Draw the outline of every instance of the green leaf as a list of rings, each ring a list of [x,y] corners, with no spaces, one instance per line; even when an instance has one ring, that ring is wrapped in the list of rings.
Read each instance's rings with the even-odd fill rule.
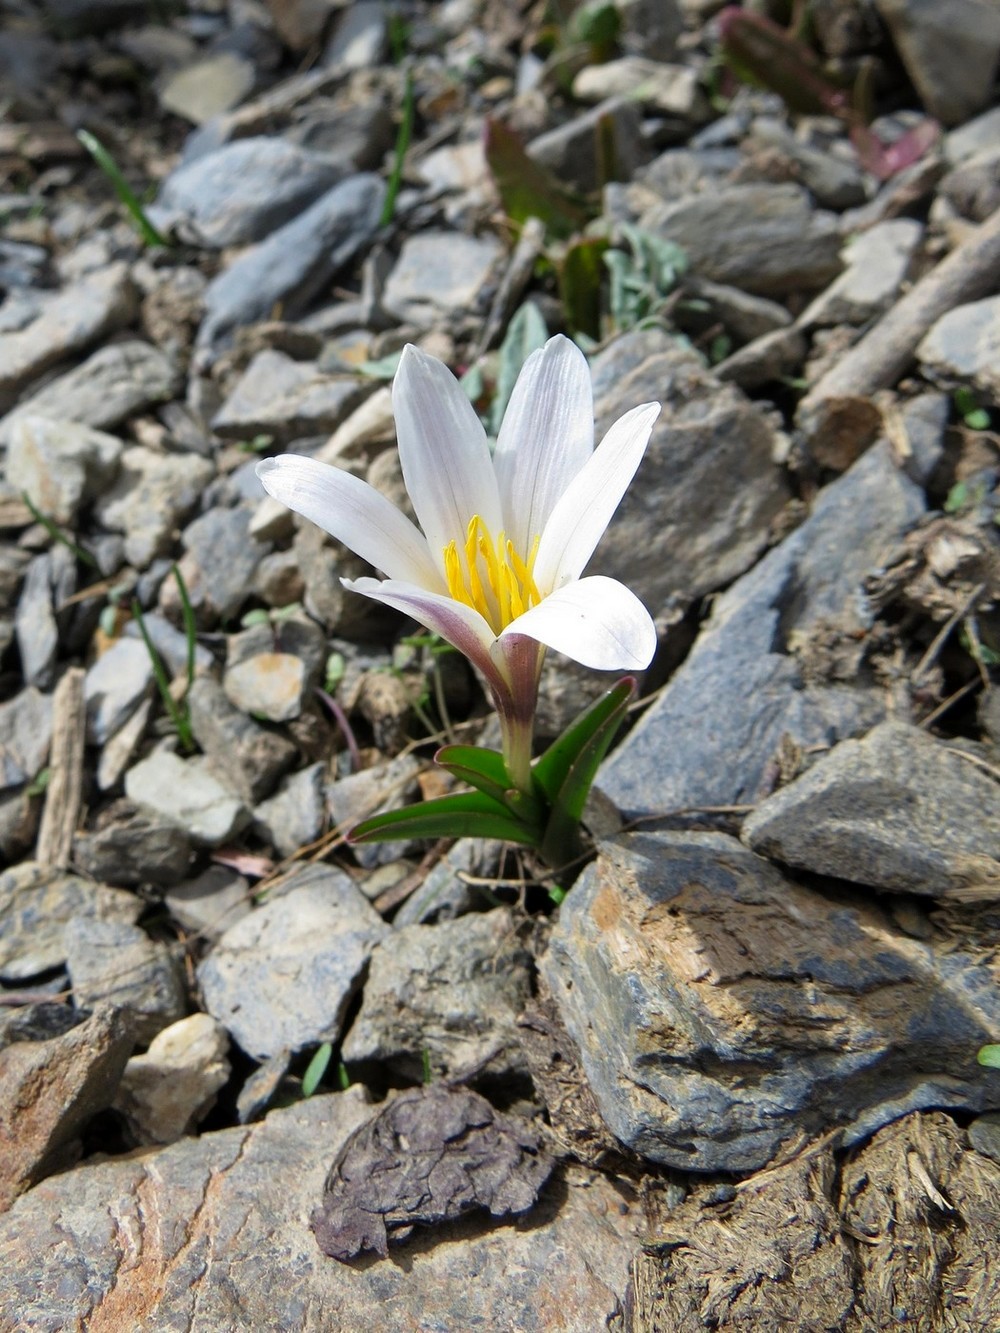
[[[977,1059],[979,1064],[987,1068],[1000,1069],[1000,1045],[994,1044],[982,1046],[977,1055]]]
[[[521,305],[510,320],[505,337],[499,351],[499,363],[496,393],[491,407],[489,429],[494,436],[498,434],[501,422],[520,371],[529,355],[543,346],[548,339],[548,330],[541,312],[533,302],[528,301]]]
[[[151,222],[137,197],[125,179],[117,165],[102,143],[87,130],[82,129],[77,132],[78,139],[110,181],[120,201],[131,217],[136,228],[145,244],[152,247],[169,247],[169,243]]]
[[[439,750],[434,761],[449,772],[457,779],[470,785],[504,806],[525,825],[537,831],[539,838],[544,823],[545,812],[541,803],[528,794],[518,790],[510,779],[501,753],[485,748],[459,745],[449,745]]]
[[[302,1078],[302,1094],[305,1099],[311,1097],[322,1080],[329,1065],[332,1054],[332,1043],[324,1042],[315,1052]]]
[[[475,791],[444,797],[376,815],[356,825],[349,833],[348,840],[354,843],[416,838],[434,838],[472,836],[501,839],[528,845],[537,845],[537,832],[517,819],[505,805],[482,792]]]
[[[549,801],[555,801],[579,752],[597,730],[622,710],[622,717],[635,688],[635,679],[627,675],[609,689],[577,718],[549,747],[533,766],[533,774]]]
[[[849,96],[845,90],[834,83],[824,74],[817,56],[802,42],[763,16],[731,5],[717,19],[723,56],[736,77],[754,86],[765,87],[779,94],[791,110],[806,114],[829,114],[851,120]]]
[[[548,172],[529,156],[518,137],[500,121],[487,117],[485,127],[485,156],[499,193],[504,210],[513,221],[523,224],[531,216],[539,218],[551,239],[565,239],[582,230],[595,214],[595,210],[570,193]]]
[[[567,324],[574,333],[581,332],[594,339],[601,337],[601,307],[602,281],[605,271],[603,260],[609,244],[605,237],[583,238],[569,245],[558,271],[558,286]]]
[[[402,180],[405,157],[408,150],[413,131],[415,102],[412,70],[407,69],[405,77],[402,111],[394,152],[393,166],[389,178],[379,226],[387,226],[392,220],[398,195]]]

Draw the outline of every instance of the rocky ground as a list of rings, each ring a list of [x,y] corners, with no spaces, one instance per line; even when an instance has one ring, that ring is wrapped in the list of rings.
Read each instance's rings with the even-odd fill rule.
[[[813,0],[724,11],[712,0],[628,0],[582,7],[476,0],[224,0],[148,5],[142,0],[7,0],[0,42],[0,448],[0,852],[0,1329],[576,1330],[995,1330],[1000,1324],[1000,1074],[976,1063],[979,1047],[1000,1039],[1000,353],[1000,14],[987,0]],[[556,909],[544,867],[487,841],[348,847],[343,832],[360,816],[441,790],[430,759],[441,738],[495,740],[480,685],[458,655],[338,584],[360,561],[264,495],[253,464],[287,448],[338,463],[403,502],[388,388],[399,349],[414,340],[456,368],[493,431],[525,353],[568,330],[591,356],[599,431],[640,401],[664,403],[643,466],[590,567],[631,585],[655,614],[662,641],[627,733],[601,771],[593,856]],[[544,673],[539,734],[555,735],[607,682],[552,657]],[[139,197],[130,211],[75,131],[95,135]]]

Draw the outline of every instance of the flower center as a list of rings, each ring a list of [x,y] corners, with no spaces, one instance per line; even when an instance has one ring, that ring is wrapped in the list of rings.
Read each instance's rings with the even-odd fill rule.
[[[444,549],[445,574],[450,595],[455,599],[479,611],[497,635],[515,619],[542,599],[532,575],[540,539],[536,535],[526,559],[522,559],[501,529],[495,540],[479,515],[474,515],[468,524],[466,540],[461,549],[454,539]]]

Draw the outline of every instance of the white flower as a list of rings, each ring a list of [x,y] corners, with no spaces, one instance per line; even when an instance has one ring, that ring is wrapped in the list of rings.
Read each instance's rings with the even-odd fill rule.
[[[492,456],[483,427],[464,392],[444,364],[411,345],[404,349],[392,388],[401,469],[420,529],[374,488],[344,470],[290,454],[260,462],[256,471],[268,493],[328,531],[387,577],[342,580],[345,587],[395,607],[438,634],[464,654],[485,674],[506,730],[530,728],[544,647],[552,648],[595,670],[636,670],[649,665],[657,638],[649,613],[628,588],[608,576],[580,577],[640,463],[660,405],[649,402],[620,417],[595,450],[591,378],[585,357],[569,339],[557,335],[527,359],[515,385]],[[504,743],[508,761],[523,773],[524,755]]]

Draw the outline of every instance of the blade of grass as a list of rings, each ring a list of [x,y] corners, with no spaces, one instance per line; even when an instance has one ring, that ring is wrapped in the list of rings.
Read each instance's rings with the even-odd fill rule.
[[[176,562],[171,568],[175,579],[182,608],[182,616],[187,649],[186,666],[186,683],[185,696],[192,686],[194,681],[196,660],[196,627],[195,616],[184,578]]]
[[[120,201],[133,220],[135,226],[146,245],[169,248],[170,244],[153,224],[114,160],[100,141],[87,130],[82,129],[77,132],[78,139],[110,181]]]
[[[414,107],[415,103],[412,71],[407,69],[405,80],[401,120],[395,145],[393,166],[387,185],[387,190],[380,220],[380,226],[386,226],[392,220],[401,183],[405,156],[410,144],[414,120]]]
[[[26,491],[21,491],[21,498],[37,522],[41,524],[53,539],[68,548],[78,560],[92,568],[98,569],[98,562],[92,554],[75,543],[58,527],[54,521],[40,511],[31,500]]]
[[[311,1059],[302,1079],[301,1089],[303,1098],[308,1098],[313,1095],[323,1078],[330,1063],[333,1048],[331,1042],[325,1042],[319,1046]]]
[[[148,653],[159,693],[184,749],[189,751],[194,749],[194,740],[186,707],[180,708],[170,692],[170,682],[162,660],[149,634],[138,600],[132,600],[132,614],[138,626]]]

